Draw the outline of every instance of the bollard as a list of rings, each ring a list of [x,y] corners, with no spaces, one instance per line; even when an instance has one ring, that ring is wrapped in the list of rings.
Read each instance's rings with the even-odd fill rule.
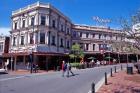
[[[95,83],[93,82],[91,86],[91,93],[95,93]]]
[[[121,70],[123,70],[123,67],[121,63]]]
[[[116,72],[116,66],[114,67],[115,69],[115,74]]]
[[[107,73],[105,71],[105,85],[107,85]]]
[[[112,72],[112,67],[111,70],[111,77],[113,77]]]

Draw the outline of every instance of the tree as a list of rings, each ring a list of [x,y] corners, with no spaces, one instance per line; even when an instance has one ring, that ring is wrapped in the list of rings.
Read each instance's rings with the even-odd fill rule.
[[[135,43],[133,43],[133,48],[137,48],[140,53],[140,36],[137,36],[136,33],[135,29],[133,29],[133,26],[137,24],[138,23],[140,23],[140,10],[137,10],[136,12],[127,19],[125,18],[120,18],[119,22],[121,27],[122,27],[122,31],[125,33],[124,36],[125,37],[132,40],[133,39]]]
[[[72,46],[71,53],[69,55],[70,58],[75,60],[76,63],[76,59],[79,58],[83,58],[84,56],[83,50],[81,49],[79,44],[75,44],[73,45]]]

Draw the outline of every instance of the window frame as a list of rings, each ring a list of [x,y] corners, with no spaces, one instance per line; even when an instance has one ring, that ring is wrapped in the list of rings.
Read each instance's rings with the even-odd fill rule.
[[[25,36],[24,35],[21,35],[20,40],[20,45],[24,46],[23,45],[26,43],[24,42]]]
[[[46,40],[45,33],[40,33],[40,42],[38,43],[42,44],[45,44],[45,38]],[[41,36],[42,35],[44,36]]]
[[[41,20],[40,25],[41,25],[45,26],[46,24],[46,16],[42,15],[41,16]]]

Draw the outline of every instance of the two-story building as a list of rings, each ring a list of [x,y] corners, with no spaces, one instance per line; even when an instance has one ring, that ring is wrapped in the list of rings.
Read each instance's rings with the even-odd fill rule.
[[[100,60],[103,60],[104,56],[110,56],[108,55],[112,56],[117,59],[118,55],[118,51],[120,54],[122,52],[121,49],[118,50],[117,47],[113,47],[115,43],[119,43],[123,42],[125,38],[124,37],[124,33],[120,30],[112,29],[112,28],[91,26],[85,25],[73,25],[73,26],[72,30],[74,31],[73,34],[73,40],[72,38],[73,43],[77,43],[81,45],[81,47],[84,51],[85,55],[86,53],[86,58],[91,57],[89,56],[93,56]]]

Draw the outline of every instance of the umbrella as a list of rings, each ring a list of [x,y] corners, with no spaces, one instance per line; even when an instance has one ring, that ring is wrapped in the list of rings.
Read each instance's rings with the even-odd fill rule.
[[[109,57],[105,57],[104,59],[112,59],[114,58],[107,56]]]
[[[92,59],[93,60],[97,58],[93,57],[90,57],[87,59]]]

